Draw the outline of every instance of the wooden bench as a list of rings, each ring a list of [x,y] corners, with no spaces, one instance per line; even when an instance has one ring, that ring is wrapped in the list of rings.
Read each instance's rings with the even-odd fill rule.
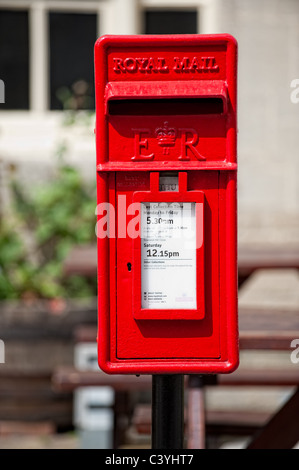
[[[297,421],[297,415],[288,411],[296,409],[298,397],[298,393],[291,397],[289,407],[281,410],[277,418],[264,414],[255,414],[231,412],[224,414],[220,412],[209,413],[205,416],[204,398],[205,386],[215,382],[215,377],[203,376],[185,376],[188,393],[187,422],[188,426],[188,448],[205,448],[205,432],[219,433],[224,430],[243,434],[247,431],[252,433],[263,428],[267,437],[272,434],[271,419],[278,419],[282,424],[288,415],[290,433],[285,426],[280,434],[275,431],[275,436],[279,436],[280,442],[290,447],[299,440],[299,427],[293,429],[292,421]],[[291,351],[290,344],[294,337],[299,336],[299,312],[295,310],[282,310],[274,312],[270,309],[252,308],[240,309],[239,313],[240,323],[240,347],[241,351],[253,349],[258,350]],[[95,385],[100,386],[109,385],[117,391],[151,390],[151,375],[143,375],[139,377],[132,375],[108,375],[100,371],[79,371],[71,367],[60,367],[55,370],[52,380],[56,390],[69,392],[80,386],[86,386]],[[233,374],[217,375],[217,387],[279,386],[286,387],[299,387],[299,374],[298,367],[290,368],[261,369],[247,368],[241,365]],[[75,338],[77,342],[96,341],[96,326],[83,326],[77,328],[75,332]],[[142,422],[139,416],[149,416],[148,411],[144,413],[137,407],[132,420],[136,423],[139,419],[139,426],[149,429],[151,423],[148,419]],[[268,444],[278,445],[277,441],[272,437],[268,439]]]
[[[287,403],[273,416],[269,413],[257,413],[234,411],[222,411],[206,412],[204,404],[204,389],[206,385],[204,379],[201,386],[192,386],[191,381],[198,376],[186,376],[185,378],[188,389],[188,400],[186,424],[188,431],[188,448],[193,449],[205,448],[206,433],[220,434],[226,432],[226,433],[242,435],[247,434],[251,435],[257,431],[264,431],[258,438],[253,436],[250,448],[292,448],[299,440],[298,414],[299,410],[299,375],[297,370],[289,371],[283,369],[255,371],[241,368],[229,375],[218,375],[217,380],[217,387],[230,386],[246,387],[251,386],[298,386],[297,390]],[[70,391],[83,386],[110,386],[119,392],[124,392],[142,390],[151,390],[151,376],[146,375],[138,377],[134,376],[110,376],[99,371],[79,372],[72,368],[59,368],[53,377],[54,388],[63,391]],[[150,408],[146,405],[138,405],[134,413],[132,423],[144,428],[142,432],[150,432],[151,420]]]
[[[238,264],[239,286],[255,271],[259,269],[299,269],[299,244],[295,245],[290,245],[286,244],[277,246],[273,245],[255,246],[240,246],[238,250]]]
[[[197,430],[196,435],[200,435],[205,436],[205,434],[209,435],[217,436],[225,434],[230,435],[246,436],[251,435],[261,429],[271,417],[271,413],[267,412],[247,412],[215,410],[204,410],[204,414],[200,408],[202,406],[201,401],[197,399],[190,407],[189,403],[185,410],[185,434],[187,434],[187,443],[189,448],[196,448],[198,441],[192,443],[191,436],[188,436],[188,426],[190,429],[190,420],[193,431],[193,440],[194,438],[194,429],[196,426]],[[136,432],[143,435],[150,435],[151,431],[151,404],[138,404],[135,408],[131,423]],[[198,419],[198,417],[204,415],[204,419]],[[190,416],[192,409],[192,415]]]
[[[204,391],[207,377],[190,376],[185,378],[188,389],[188,405],[186,413],[186,420],[188,428],[188,448],[205,448],[205,431],[220,429],[235,429],[241,433],[245,431],[259,431],[259,436],[253,436],[248,448],[289,448],[295,445],[299,439],[299,430],[297,424],[299,401],[299,374],[298,367],[293,369],[277,368],[272,370],[248,369],[241,366],[233,374],[217,376],[217,386],[235,386],[239,387],[256,386],[284,386],[297,387],[292,397],[274,416],[231,413],[206,413],[204,403]],[[252,350],[291,351],[290,346],[292,340],[299,337],[299,311],[292,309],[250,308],[239,308],[240,351]],[[299,245],[271,246],[271,245],[257,247],[239,246],[238,263],[239,287],[254,272],[259,269],[299,269]],[[109,385],[118,390],[138,390],[151,389],[151,376],[112,376],[97,372],[78,372],[72,368],[57,368],[52,381],[59,390],[71,390],[80,385]],[[97,259],[95,246],[81,246],[74,249],[66,261],[65,266],[66,275],[79,274],[90,276],[96,276]],[[133,420],[148,430],[150,425],[149,412],[137,407]],[[78,338],[96,340],[96,328],[82,328],[78,333]]]

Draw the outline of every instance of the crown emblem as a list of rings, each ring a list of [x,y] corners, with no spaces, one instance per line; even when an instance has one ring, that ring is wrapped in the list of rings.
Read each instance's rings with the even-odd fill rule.
[[[158,144],[162,147],[164,147],[163,152],[164,153],[168,153],[169,151],[170,150],[166,147],[174,146],[177,135],[177,130],[174,128],[170,128],[168,125],[168,121],[164,122],[164,127],[160,127],[156,128],[155,133]]]

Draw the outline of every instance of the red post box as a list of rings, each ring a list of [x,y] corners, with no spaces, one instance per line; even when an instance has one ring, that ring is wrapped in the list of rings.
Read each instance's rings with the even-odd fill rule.
[[[98,204],[97,208],[98,264],[98,350],[100,367],[108,373],[153,374],[225,373],[234,370],[238,364],[236,212],[236,134],[236,107],[237,45],[235,39],[228,35],[173,35],[169,36],[103,36],[95,44],[96,131]]]

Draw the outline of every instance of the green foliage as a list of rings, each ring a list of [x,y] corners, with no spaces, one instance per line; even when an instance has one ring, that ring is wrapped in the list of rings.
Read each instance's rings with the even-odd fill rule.
[[[23,265],[24,249],[19,236],[14,232],[12,227],[7,224],[0,223],[0,230],[1,234],[0,241],[0,298],[15,298],[17,295],[15,288],[18,282],[16,271],[18,271],[18,266]],[[10,282],[13,278],[14,282]]]
[[[20,182],[15,177],[11,184],[11,191],[13,198],[13,213],[8,217],[1,216],[0,221],[0,299],[14,299],[27,297],[40,298],[75,297],[90,296],[96,295],[96,279],[91,280],[78,276],[66,277],[63,273],[63,263],[71,248],[76,244],[95,243],[95,208],[96,202],[95,187],[84,182],[76,169],[61,162],[57,169],[55,177],[52,181],[39,187],[34,187],[32,191],[25,192]]]

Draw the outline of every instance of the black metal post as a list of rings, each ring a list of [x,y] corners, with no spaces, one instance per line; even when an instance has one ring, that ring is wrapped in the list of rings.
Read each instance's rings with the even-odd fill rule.
[[[184,438],[184,375],[153,375],[152,380],[152,449],[182,449]]]

